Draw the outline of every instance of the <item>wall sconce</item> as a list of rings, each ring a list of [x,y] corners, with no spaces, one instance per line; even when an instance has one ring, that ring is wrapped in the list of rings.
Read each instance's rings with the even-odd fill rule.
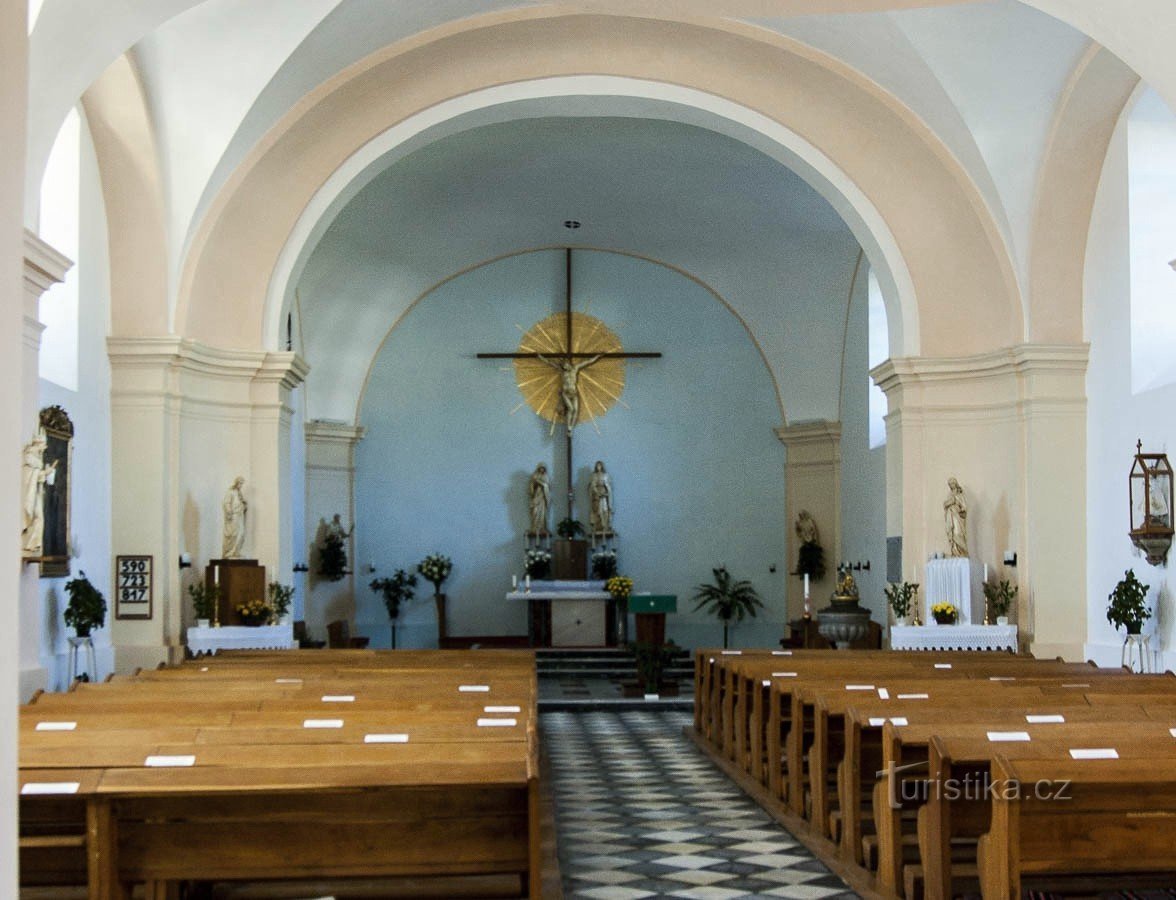
[[[296,563],[293,567],[293,571],[296,573],[304,573],[309,571],[308,565],[304,563]]]
[[[192,564],[191,555],[185,552],[180,554],[179,559],[179,569],[182,570],[187,568],[191,568]]]
[[[1137,440],[1137,451],[1129,478],[1129,493],[1131,520],[1130,539],[1145,555],[1149,564],[1158,565],[1164,562],[1173,539],[1172,515],[1173,493],[1172,468],[1165,453],[1142,453],[1142,442]]]

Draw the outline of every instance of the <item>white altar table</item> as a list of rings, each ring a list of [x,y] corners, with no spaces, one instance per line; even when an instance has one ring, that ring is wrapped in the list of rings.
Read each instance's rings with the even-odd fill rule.
[[[914,651],[953,650],[1003,651],[1017,652],[1018,647],[1018,629],[1016,625],[945,625],[932,624],[920,626],[906,626],[892,625],[890,629],[891,650]]]
[[[221,650],[272,649],[293,649],[296,645],[291,624],[283,625],[257,626],[190,627],[187,632],[187,642],[190,652],[194,655],[203,653],[214,654]]]
[[[926,565],[924,581],[922,621],[932,622],[931,607],[940,602],[951,602],[959,611],[958,625],[966,625],[984,620],[984,614],[980,566],[973,566],[969,557],[931,559]]]
[[[532,581],[530,590],[514,590],[505,595],[508,601],[526,600],[529,606],[529,637],[532,646],[543,647],[606,646],[609,642],[610,624],[608,614],[612,596],[603,589],[603,581],[537,581]]]

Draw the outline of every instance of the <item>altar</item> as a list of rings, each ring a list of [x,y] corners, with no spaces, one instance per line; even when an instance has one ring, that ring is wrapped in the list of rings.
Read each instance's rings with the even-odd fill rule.
[[[959,612],[958,625],[964,625],[982,622],[984,618],[984,603],[981,585],[981,567],[973,564],[967,556],[930,559],[925,567],[922,615],[923,622],[933,622],[931,609],[935,604],[947,602],[957,607]]]
[[[192,655],[198,655],[203,653],[214,654],[221,650],[272,649],[292,649],[297,646],[293,633],[293,628],[291,624],[265,626],[253,626],[189,627],[187,631],[187,646]]]
[[[947,651],[952,650],[1007,651],[1016,653],[1018,649],[1018,629],[1016,625],[941,625],[933,624],[919,626],[909,626],[891,625],[890,630],[891,650],[910,651]]]
[[[515,590],[506,594],[507,601],[526,601],[528,605],[528,636],[531,647],[588,647],[615,646],[625,628],[619,623],[617,605],[610,594],[603,589],[604,581],[554,580],[533,580],[529,590]]]

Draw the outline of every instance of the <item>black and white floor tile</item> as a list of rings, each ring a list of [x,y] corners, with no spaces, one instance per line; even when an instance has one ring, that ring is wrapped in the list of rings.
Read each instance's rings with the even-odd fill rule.
[[[543,738],[551,763],[561,867],[567,897],[607,900],[665,897],[724,900],[747,897],[778,897],[810,900],[857,897],[849,889],[688,742],[682,731],[690,715],[670,711],[552,712],[541,715]]]

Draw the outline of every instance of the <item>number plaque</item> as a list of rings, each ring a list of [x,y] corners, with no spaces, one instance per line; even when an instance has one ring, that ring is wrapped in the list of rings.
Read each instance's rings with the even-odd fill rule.
[[[131,555],[118,555],[116,559],[116,570],[115,599],[117,619],[151,619],[153,586],[152,575],[153,556]]]

